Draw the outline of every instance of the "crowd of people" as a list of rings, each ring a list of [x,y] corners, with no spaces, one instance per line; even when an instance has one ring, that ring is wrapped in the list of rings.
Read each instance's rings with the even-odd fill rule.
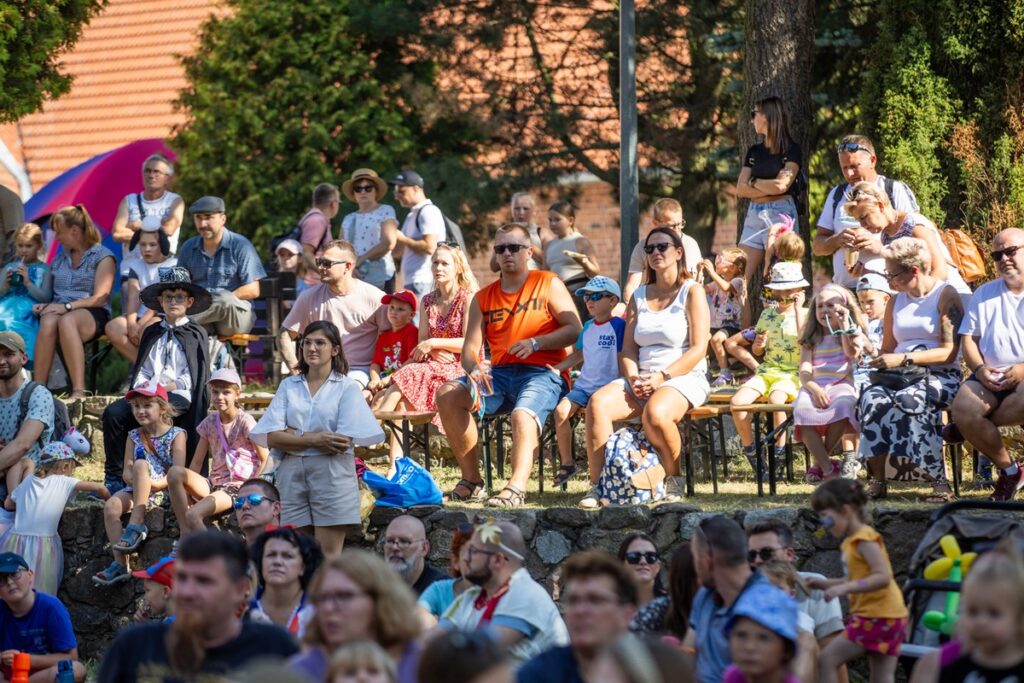
[[[832,281],[808,282],[796,205],[806,196],[804,153],[788,133],[784,102],[768,97],[750,112],[759,141],[746,152],[736,189],[749,203],[738,245],[707,259],[685,230],[684,207],[669,197],[653,203],[651,230],[633,251],[625,284],[605,273],[568,200],[553,201],[541,228],[536,199],[523,192],[512,197],[511,220],[494,230],[491,263],[498,280],[481,288],[421,174],[407,169],[389,180],[361,167],[339,187],[320,183],[293,233],[275,243],[267,267],[245,235],[228,229],[228,206],[213,195],[187,205],[197,235],[178,245],[187,204],[170,190],[175,166],[158,154],[143,163],[143,191],[123,198],[112,233],[125,246],[119,265],[84,206],[66,206],[50,219],[60,249],[50,266],[42,262],[43,230],[28,223],[15,234],[17,260],[0,270],[0,452],[6,517],[0,541],[0,611],[41,627],[1,630],[0,669],[11,649],[33,653],[33,680],[53,680],[59,669],[84,678],[66,611],[56,599],[64,565],[57,530],[62,510],[76,490],[101,498],[112,561],[92,578],[98,589],[139,578],[145,581],[144,625],[121,634],[103,660],[100,681],[198,679],[201,674],[230,674],[260,656],[282,659],[305,681],[647,681],[658,670],[705,681],[846,680],[845,663],[866,655],[875,680],[891,680],[908,617],[881,536],[868,525],[867,503],[886,497],[891,478],[917,477],[930,483],[932,504],[952,499],[942,447],[967,438],[996,469],[992,499],[1009,501],[1024,484],[1024,474],[1000,436],[999,427],[1024,422],[1024,316],[1024,231],[1010,228],[993,236],[991,255],[998,278],[972,291],[937,226],[921,214],[910,187],[877,173],[874,144],[861,134],[843,137],[836,152],[845,181],[829,191],[810,242],[814,256],[833,256]],[[559,604],[529,573],[523,531],[510,522],[481,517],[452,535],[449,573],[426,562],[431,547],[420,519],[395,518],[382,540],[383,558],[344,547],[348,531],[361,520],[359,448],[388,440],[378,414],[425,414],[447,439],[461,477],[444,500],[506,510],[524,505],[541,434],[551,417],[561,455],[554,485],[587,476],[583,509],[621,502],[671,502],[684,497],[679,421],[712,398],[729,401],[743,453],[758,477],[771,474],[756,447],[751,406],[759,401],[792,405],[794,433],[813,459],[805,474],[823,528],[841,540],[848,577],[797,574],[791,529],[778,524],[743,529],[726,517],[705,518],[669,559],[643,533],[624,540],[617,557],[596,551],[572,555],[563,566]],[[243,383],[219,340],[251,330],[266,269],[295,273],[297,295],[275,337],[288,373],[259,420],[242,410]],[[74,403],[85,396],[85,344],[103,335],[131,364],[126,393],[103,411],[104,482],[81,482],[72,474],[88,447],[48,388],[59,348]],[[487,491],[481,471],[481,418],[509,413],[511,475],[498,491]],[[163,491],[181,534],[171,556],[146,569],[131,569],[132,559],[149,535],[145,513]],[[210,518],[233,510],[245,541],[205,529]],[[969,645],[959,657],[979,670],[999,658]],[[573,458],[575,422],[582,416],[586,466]],[[392,434],[388,477],[408,454]],[[342,194],[357,205],[334,234]],[[999,550],[992,568],[1021,561],[1011,550]],[[120,274],[121,310],[114,318],[111,301]],[[783,463],[786,430],[770,447]],[[756,298],[749,283],[760,272],[765,290]],[[390,186],[406,217],[384,202]],[[838,597],[850,601],[845,626]]]

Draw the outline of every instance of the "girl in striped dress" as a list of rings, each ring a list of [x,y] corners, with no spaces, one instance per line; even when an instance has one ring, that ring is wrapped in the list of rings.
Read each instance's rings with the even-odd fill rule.
[[[802,348],[800,367],[801,388],[794,403],[793,413],[796,437],[805,445],[814,460],[806,475],[807,483],[816,483],[841,476],[842,465],[829,457],[845,432],[857,431],[856,411],[858,398],[853,381],[853,371],[859,356],[873,351],[866,336],[866,320],[852,292],[841,286],[831,284],[825,286],[812,299],[809,306],[815,313],[805,326],[799,341]],[[855,453],[844,453],[844,457],[855,462]]]

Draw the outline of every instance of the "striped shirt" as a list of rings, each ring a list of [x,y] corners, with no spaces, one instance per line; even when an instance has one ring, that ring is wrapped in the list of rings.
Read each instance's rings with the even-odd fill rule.
[[[841,340],[837,335],[825,335],[812,351],[812,372],[814,380],[819,386],[824,387],[838,383],[849,377],[852,370],[852,362],[844,352]]]

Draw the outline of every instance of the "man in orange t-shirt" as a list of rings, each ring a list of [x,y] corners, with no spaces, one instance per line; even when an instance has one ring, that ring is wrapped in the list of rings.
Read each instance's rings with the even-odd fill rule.
[[[494,250],[501,273],[499,280],[477,292],[470,306],[461,362],[468,376],[476,377],[484,340],[491,354],[491,394],[485,390],[478,392],[485,416],[511,412],[512,442],[511,479],[501,492],[487,500],[487,505],[495,507],[517,507],[522,505],[542,426],[567,387],[563,378],[551,368],[565,358],[565,348],[574,343],[582,328],[571,295],[563,283],[552,272],[528,269],[533,247],[528,232],[519,224],[508,224],[497,230]],[[479,500],[486,494],[480,474],[477,424],[473,418],[475,395],[467,377],[447,383],[438,389],[436,397],[439,415],[462,473],[462,479],[447,497],[451,501]]]

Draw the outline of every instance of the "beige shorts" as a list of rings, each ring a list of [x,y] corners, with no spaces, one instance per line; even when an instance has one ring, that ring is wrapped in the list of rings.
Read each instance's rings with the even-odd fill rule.
[[[285,455],[276,473],[276,482],[281,494],[281,525],[310,526],[319,527],[360,524],[358,485],[353,454],[343,455],[321,455],[305,456]]]

